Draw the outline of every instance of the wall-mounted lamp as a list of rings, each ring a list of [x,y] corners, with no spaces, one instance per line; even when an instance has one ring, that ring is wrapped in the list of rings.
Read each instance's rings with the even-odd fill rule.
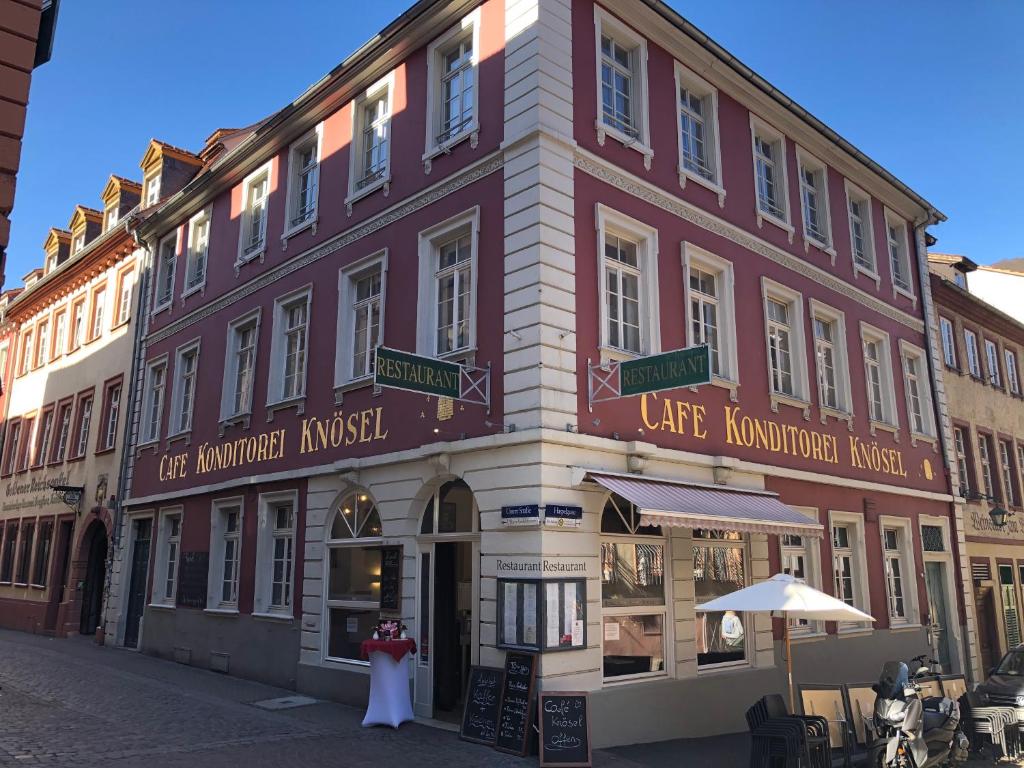
[[[998,528],[1004,528],[1007,523],[1007,518],[1010,513],[1006,509],[996,506],[990,510],[989,515],[994,525]]]

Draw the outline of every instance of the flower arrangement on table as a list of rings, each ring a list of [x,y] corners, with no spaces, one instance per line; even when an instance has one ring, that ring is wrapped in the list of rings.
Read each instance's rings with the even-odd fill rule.
[[[407,627],[396,620],[390,619],[383,619],[375,626],[372,638],[375,640],[385,640],[406,639],[407,635]]]

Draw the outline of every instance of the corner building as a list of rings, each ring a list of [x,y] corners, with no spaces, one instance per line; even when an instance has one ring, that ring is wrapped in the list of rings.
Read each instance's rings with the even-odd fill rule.
[[[354,703],[365,701],[369,673],[357,650],[382,612],[402,618],[420,647],[410,677],[418,715],[457,720],[468,664],[500,665],[508,647],[538,649],[541,688],[591,691],[595,746],[741,730],[743,701],[783,687],[781,624],[762,616],[697,615],[693,606],[784,569],[876,616],[874,627],[797,624],[796,668],[804,681],[871,679],[885,660],[933,649],[950,671],[963,669],[965,656],[958,546],[932,387],[923,237],[941,213],[799,107],[781,97],[661,3],[491,0],[419,4],[282,111],[243,131],[214,133],[201,154],[205,167],[138,229],[150,255],[142,289],[147,327],[139,350],[120,583],[150,584],[143,615],[130,617],[123,597],[109,601],[108,639],[120,643],[126,632],[149,652]],[[610,400],[599,382],[622,360],[707,342],[715,375],[710,384]],[[480,386],[455,400],[372,385],[377,345],[465,364]],[[137,530],[154,531],[148,559],[136,557]],[[940,575],[932,591],[915,575],[934,560]],[[399,551],[400,581],[381,558]]]

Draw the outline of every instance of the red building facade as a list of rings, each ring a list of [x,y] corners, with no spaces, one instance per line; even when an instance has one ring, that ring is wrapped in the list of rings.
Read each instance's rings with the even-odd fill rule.
[[[871,676],[885,659],[933,649],[951,671],[964,667],[956,544],[926,323],[930,285],[922,277],[924,230],[942,214],[806,112],[778,94],[662,4],[544,0],[489,0],[477,3],[420,3],[284,110],[247,129],[213,134],[191,179],[137,229],[150,254],[142,291],[146,324],[137,357],[124,537],[106,620],[110,641],[331,697],[359,701],[368,685],[358,646],[383,610],[404,620],[421,647],[410,674],[416,710],[424,716],[455,717],[468,663],[499,664],[509,646],[540,649],[540,686],[590,690],[602,744],[733,730],[738,724],[709,716],[739,683],[754,697],[779,685],[778,627],[762,617],[701,614],[694,605],[784,569],[874,615],[875,626],[796,625],[798,666],[809,681]],[[487,404],[373,386],[372,359],[378,345],[463,364],[489,381]],[[624,360],[707,343],[714,376],[709,384],[609,400],[599,384]],[[639,501],[658,491],[682,499],[698,488],[718,505],[706,524]],[[738,520],[728,494],[786,504],[786,522]],[[401,577],[389,585],[380,552],[400,547]],[[942,575],[937,592],[915,575],[932,560]],[[670,723],[652,716],[667,705],[681,714]],[[512,508],[526,508],[525,525],[512,525]]]

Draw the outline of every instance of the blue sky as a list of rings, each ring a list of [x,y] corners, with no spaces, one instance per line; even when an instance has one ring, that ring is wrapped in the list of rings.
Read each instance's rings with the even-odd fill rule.
[[[1024,3],[1001,0],[863,0],[856,4],[810,0],[775,0],[767,13],[763,1],[669,2],[694,24],[937,206],[950,220],[932,230],[939,240],[938,250],[967,254],[982,264],[1024,255],[1015,223],[1022,220],[1024,153],[1020,149],[1024,110],[1024,73],[1017,34],[1024,24]],[[53,59],[35,72],[8,253],[7,286],[19,285],[21,276],[42,263],[42,244],[50,226],[66,226],[76,202],[99,208],[99,195],[110,172],[138,179],[140,158],[151,136],[197,151],[215,127],[247,125],[285,105],[405,9],[411,0],[343,1],[303,0],[300,11],[278,0],[179,0],[162,12],[150,4],[122,0],[70,1],[61,5]]]

